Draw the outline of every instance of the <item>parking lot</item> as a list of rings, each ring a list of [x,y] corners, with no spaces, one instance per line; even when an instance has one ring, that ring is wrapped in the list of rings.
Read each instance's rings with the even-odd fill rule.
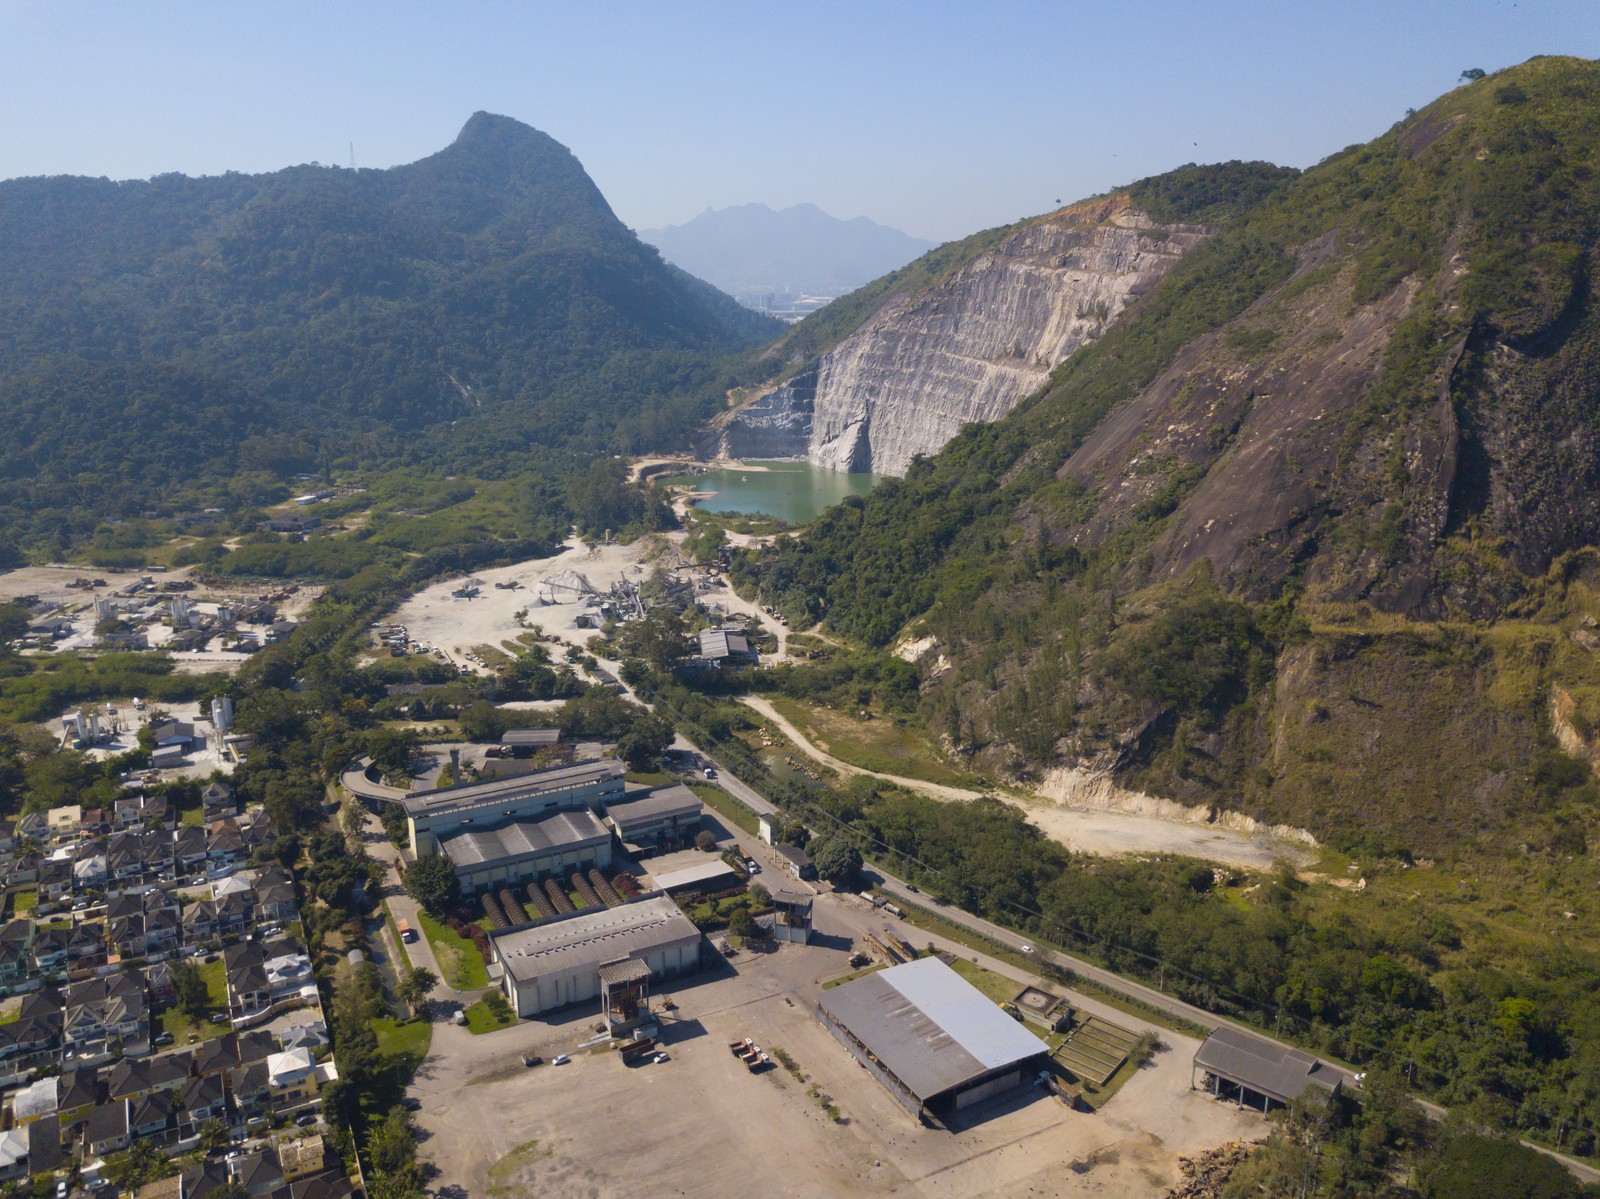
[[[614,1052],[589,1054],[578,1047],[595,1032],[595,1013],[587,1008],[481,1037],[442,1023],[411,1092],[421,1100],[422,1157],[438,1169],[433,1185],[439,1195],[636,1197],[640,1194],[747,1197],[753,1193],[804,1196],[957,1196],[1148,1195],[1174,1179],[1177,1157],[1229,1140],[1265,1134],[1261,1119],[1188,1089],[1194,1042],[1164,1032],[1167,1047],[1099,1114],[1074,1113],[1036,1088],[1024,1088],[979,1109],[973,1121],[948,1133],[923,1128],[822,1028],[810,1011],[822,982],[845,972],[848,940],[867,915],[842,897],[822,896],[816,914],[823,946],[784,945],[770,954],[742,953],[723,966],[666,989],[679,1007],[662,1021],[668,1062],[625,1067]],[[783,1049],[805,1079],[777,1063],[754,1075],[728,1051],[728,1041],[749,1036],[768,1051]],[[523,1067],[521,1054],[571,1054],[569,1065]]]

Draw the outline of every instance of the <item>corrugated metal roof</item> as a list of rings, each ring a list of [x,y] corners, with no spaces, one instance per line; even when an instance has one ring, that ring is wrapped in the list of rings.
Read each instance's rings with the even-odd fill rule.
[[[631,956],[641,956],[661,946],[699,940],[699,930],[668,897],[655,896],[614,908],[583,912],[566,919],[490,936],[498,955],[513,978],[524,981],[544,975],[599,967]]]
[[[686,786],[677,784],[655,790],[646,795],[608,802],[606,806],[607,813],[621,831],[670,817],[685,816],[697,813],[701,810],[702,800]]]
[[[447,834],[440,838],[441,849],[458,868],[469,868],[506,859],[542,854],[558,848],[577,848],[609,841],[611,833],[587,808],[570,811],[560,811],[538,820],[517,821],[495,828],[469,828]]]
[[[1046,1046],[938,958],[925,958],[864,976],[822,994],[820,1003],[827,1014],[845,1027],[914,1094],[923,1101],[993,1071],[1047,1052]]]
[[[650,877],[659,889],[669,892],[715,879],[734,876],[736,871],[720,858],[712,858],[702,863],[662,873],[651,873]]]
[[[494,802],[501,802],[623,778],[625,771],[621,762],[611,757],[479,783],[413,793],[400,800],[409,816],[432,815]]]
[[[1312,1055],[1249,1034],[1225,1024],[1211,1034],[1196,1053],[1194,1064],[1211,1073],[1286,1103],[1296,1100],[1310,1085],[1332,1092],[1340,1081],[1334,1071]]]

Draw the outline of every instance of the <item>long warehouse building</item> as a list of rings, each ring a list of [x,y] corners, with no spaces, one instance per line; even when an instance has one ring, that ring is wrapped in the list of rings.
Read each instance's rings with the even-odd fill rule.
[[[699,967],[702,941],[700,929],[665,895],[654,895],[613,908],[586,911],[521,929],[490,935],[494,958],[503,970],[503,985],[509,1002],[520,1017],[530,1017],[600,996],[602,968],[626,961],[640,961],[649,967],[651,977],[664,978],[693,972]]]
[[[539,819],[557,811],[587,808],[592,812],[602,811],[607,803],[623,800],[625,788],[623,763],[613,758],[602,758],[560,767],[476,783],[413,793],[400,800],[408,820],[411,848],[418,857],[440,852],[440,842],[451,834],[469,828],[476,829],[517,820]]]
[[[817,1006],[820,1020],[911,1113],[920,1115],[924,1109],[936,1115],[959,1110],[1018,1086],[1047,1068],[1048,1047],[938,958],[925,958],[863,976],[823,993]]]

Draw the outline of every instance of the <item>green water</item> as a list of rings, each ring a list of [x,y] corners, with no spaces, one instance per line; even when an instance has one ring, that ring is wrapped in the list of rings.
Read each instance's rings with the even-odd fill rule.
[[[808,523],[824,510],[848,497],[866,495],[879,479],[872,473],[842,473],[820,468],[808,462],[776,460],[751,464],[764,469],[729,469],[669,478],[665,481],[716,493],[697,504],[712,513],[757,513],[777,517],[793,525]]]

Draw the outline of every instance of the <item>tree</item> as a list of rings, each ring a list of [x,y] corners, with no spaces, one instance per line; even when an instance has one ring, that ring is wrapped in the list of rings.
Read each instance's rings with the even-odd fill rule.
[[[618,739],[618,752],[630,769],[641,771],[658,768],[662,753],[671,744],[674,733],[673,727],[661,717],[646,713],[635,718],[631,728]]]
[[[1464,81],[1469,83],[1478,81],[1486,77],[1486,71],[1479,68],[1470,68],[1463,71],[1459,77],[1460,81]]]
[[[1577,1181],[1557,1161],[1506,1138],[1468,1134],[1455,1137],[1432,1162],[1419,1171],[1420,1192],[1428,1199],[1475,1199],[1485,1196],[1507,1199],[1564,1199],[1581,1194]]]
[[[420,1193],[422,1180],[421,1170],[416,1160],[416,1138],[409,1116],[401,1107],[394,1107],[383,1121],[372,1127],[368,1134],[367,1151],[374,1194],[395,1199]]]
[[[729,920],[728,931],[731,935],[748,939],[757,936],[757,926],[749,910],[743,906],[732,911]]]
[[[497,743],[509,725],[508,717],[493,704],[483,700],[479,700],[463,708],[457,716],[463,733],[470,741],[482,743]]]
[[[407,893],[431,914],[440,915],[456,905],[460,897],[459,883],[450,860],[441,853],[420,858],[406,870],[404,882]]]
[[[710,829],[702,829],[695,837],[695,847],[703,852],[713,852],[718,844],[716,836]]]
[[[420,743],[415,732],[384,728],[376,728],[368,731],[365,736],[367,752],[374,764],[386,775],[405,773]]]
[[[175,993],[175,1001],[180,1010],[194,1020],[204,1019],[211,1009],[211,999],[206,981],[199,967],[191,960],[178,960],[171,963],[169,973]]]
[[[200,1131],[200,1146],[202,1153],[208,1155],[222,1150],[228,1143],[228,1132],[225,1122],[220,1119],[212,1119],[203,1124]]]
[[[432,971],[422,967],[414,967],[402,977],[398,990],[399,998],[404,1002],[414,1015],[424,1010],[429,993],[438,985],[439,979]]]
[[[850,884],[855,882],[863,865],[863,858],[857,846],[843,834],[834,833],[815,839],[807,851],[819,876],[827,881],[838,884]]]
[[[4,653],[8,650],[10,643],[22,637],[27,631],[30,621],[29,611],[20,605],[12,603],[0,604],[0,653]]]

